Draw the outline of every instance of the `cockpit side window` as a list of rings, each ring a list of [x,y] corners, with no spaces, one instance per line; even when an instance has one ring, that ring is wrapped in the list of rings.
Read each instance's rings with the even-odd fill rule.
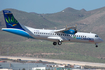
[[[95,35],[95,37],[98,37],[98,35]]]

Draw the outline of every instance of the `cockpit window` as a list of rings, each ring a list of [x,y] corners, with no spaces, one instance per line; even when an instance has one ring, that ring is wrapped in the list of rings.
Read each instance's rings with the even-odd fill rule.
[[[98,37],[98,35],[95,35],[95,37]]]

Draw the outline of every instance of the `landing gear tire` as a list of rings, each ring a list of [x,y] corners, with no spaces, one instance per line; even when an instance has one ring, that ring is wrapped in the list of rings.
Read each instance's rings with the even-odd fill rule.
[[[98,45],[96,42],[96,45],[95,43],[97,49]]]
[[[98,45],[95,46],[98,47]]]
[[[63,43],[60,41],[59,40],[58,45],[61,45]]]
[[[57,45],[57,42],[53,42],[53,45]]]

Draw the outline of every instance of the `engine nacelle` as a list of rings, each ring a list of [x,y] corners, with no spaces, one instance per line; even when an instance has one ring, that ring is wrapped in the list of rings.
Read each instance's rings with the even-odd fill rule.
[[[77,30],[71,29],[63,32],[69,34],[73,34],[77,33]]]

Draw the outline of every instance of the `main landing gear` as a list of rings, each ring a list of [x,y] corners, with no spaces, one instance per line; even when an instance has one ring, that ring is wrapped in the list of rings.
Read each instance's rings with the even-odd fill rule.
[[[58,45],[61,45],[62,43],[62,41],[58,41]],[[57,42],[53,42],[53,45],[57,45]]]
[[[53,45],[57,45],[57,42],[53,42]]]
[[[58,41],[58,45],[61,45],[63,43],[60,41]]]

